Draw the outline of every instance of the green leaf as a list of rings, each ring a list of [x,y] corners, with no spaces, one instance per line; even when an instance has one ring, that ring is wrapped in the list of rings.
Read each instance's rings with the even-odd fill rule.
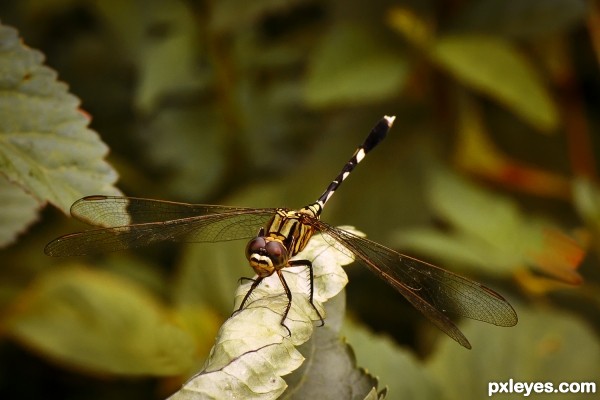
[[[432,57],[438,64],[453,74],[460,82],[493,98],[521,117],[535,128],[543,132],[550,132],[557,129],[559,122],[559,117],[557,109],[546,87],[538,74],[529,63],[509,42],[499,38],[484,36],[463,34],[442,37],[435,42],[429,50]]]
[[[118,194],[118,190],[112,186],[118,175],[103,159],[108,150],[96,133],[88,129],[89,117],[79,109],[79,100],[67,91],[67,86],[56,79],[56,72],[42,65],[44,56],[39,52],[28,48],[21,43],[14,29],[0,25],[0,172],[32,195],[40,202],[49,201],[67,213],[73,201],[85,195],[97,193]]]
[[[152,297],[139,287],[112,274],[75,266],[46,273],[42,276],[16,300],[14,309],[5,323],[8,335],[60,363],[90,372],[132,375],[175,375],[189,370],[192,362],[193,344],[189,336],[172,323],[166,310]]]
[[[362,104],[385,100],[397,94],[402,89],[407,69],[405,59],[393,48],[386,47],[381,40],[368,31],[358,26],[345,25],[334,28],[324,39],[320,47],[311,55],[305,93],[307,103],[312,107],[321,108],[345,105]]]
[[[387,399],[418,399],[423,400],[440,398],[443,391],[437,384],[425,367],[412,353],[400,347],[390,338],[370,332],[364,327],[346,318],[341,334],[346,337],[349,344],[356,355],[357,363],[362,366],[379,380],[380,384],[387,386]],[[401,375],[397,371],[402,371]]]
[[[343,291],[325,304],[327,315],[333,315],[334,321],[329,318],[324,326],[317,329],[311,339],[302,345],[298,349],[306,360],[301,367],[285,377],[288,387],[280,399],[351,399],[364,399],[372,390],[377,388],[377,379],[356,366],[356,360],[351,348],[339,336],[339,331],[345,310],[345,294]]]
[[[22,232],[31,224],[37,220],[38,212],[40,206],[38,202],[17,185],[11,183],[2,175],[0,175],[0,203],[3,207],[0,207],[0,247],[3,247],[15,241],[18,234]]]
[[[378,392],[376,388],[372,388],[371,390],[364,399],[365,400],[383,400],[387,398],[387,388],[385,388]]]
[[[480,399],[488,397],[488,382],[506,382],[510,379],[522,382],[571,382],[596,381],[600,373],[600,344],[592,329],[578,318],[568,314],[556,311],[550,312],[546,310],[517,307],[519,314],[519,324],[509,330],[470,321],[461,324],[460,329],[467,333],[474,344],[472,351],[467,352],[457,346],[445,337],[428,364],[429,370],[443,388],[446,399]],[[503,394],[502,399],[524,399],[524,393]],[[543,399],[563,399],[565,394],[543,393]],[[538,398],[534,392],[529,398]]]
[[[292,305],[285,323],[291,334],[280,324],[282,313],[288,302],[276,273],[263,281],[254,291],[243,310],[234,314],[222,326],[210,355],[202,370],[185,384],[171,399],[216,398],[275,399],[286,389],[286,384],[282,377],[298,368],[305,359],[295,347],[310,339],[315,321],[319,320],[316,312],[310,304],[308,298],[309,288],[307,267],[291,267],[284,270],[284,275],[293,297]],[[332,239],[325,240],[322,235],[316,235],[296,258],[312,260],[314,272],[314,305],[324,317],[323,303],[340,292],[347,282],[347,277],[341,266],[350,263],[352,259],[340,251],[334,251],[331,246]],[[235,311],[253,282],[246,282],[240,285],[236,294]]]

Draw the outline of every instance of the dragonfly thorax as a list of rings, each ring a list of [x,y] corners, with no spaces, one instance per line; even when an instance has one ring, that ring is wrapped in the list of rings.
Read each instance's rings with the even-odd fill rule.
[[[275,271],[288,266],[289,259],[304,249],[315,231],[310,221],[318,218],[319,206],[311,205],[298,210],[292,210],[281,208],[277,209],[274,215],[265,226],[259,232],[257,236],[249,242],[246,248],[246,256],[251,266],[260,277],[270,276]]]

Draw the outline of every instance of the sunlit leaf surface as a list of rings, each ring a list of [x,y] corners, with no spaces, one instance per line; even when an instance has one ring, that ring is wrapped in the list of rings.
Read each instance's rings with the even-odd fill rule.
[[[20,296],[6,324],[6,330],[10,336],[56,361],[76,369],[98,373],[133,375],[173,375],[185,372],[191,367],[193,344],[188,334],[173,324],[167,312],[153,297],[132,283],[119,279],[116,275],[75,266],[45,274]]]
[[[23,45],[14,29],[0,25],[0,171],[11,181],[19,185],[41,202],[48,201],[67,212],[72,202],[83,195],[95,193],[115,194],[120,193],[112,186],[118,175],[103,159],[108,151],[95,132],[87,128],[89,116],[79,109],[79,100],[67,91],[67,85],[57,80],[57,73],[43,65],[44,58],[42,54]]]
[[[0,247],[3,247],[13,242],[18,234],[22,232],[26,227],[37,219],[37,212],[39,208],[39,203],[18,186],[8,181],[4,176],[0,175],[0,204],[3,204],[0,208]]]
[[[189,380],[171,399],[189,399],[197,397],[227,398],[236,397],[251,399],[276,399],[287,387],[282,377],[297,369],[305,359],[296,348],[309,339],[319,318],[308,301],[309,285],[307,269],[302,267],[287,268],[285,278],[293,295],[293,303],[285,323],[291,334],[281,324],[281,315],[288,301],[276,274],[264,280],[256,289],[244,309],[234,315],[223,324],[209,358],[200,372]],[[297,255],[296,259],[312,259],[314,271],[314,304],[323,316],[323,303],[341,291],[348,279],[341,266],[353,261],[342,253],[335,250],[320,236],[314,236],[305,250]],[[251,282],[241,284],[236,294],[236,309],[249,289]]]

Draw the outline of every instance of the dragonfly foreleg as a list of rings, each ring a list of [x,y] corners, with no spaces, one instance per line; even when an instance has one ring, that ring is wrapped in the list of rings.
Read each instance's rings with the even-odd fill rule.
[[[250,288],[244,297],[238,309],[236,310],[235,310],[233,314],[237,313],[243,309],[247,301],[252,293],[261,282],[265,278],[261,277],[257,277],[256,279],[242,277],[240,280],[249,280],[253,281],[253,282]]]

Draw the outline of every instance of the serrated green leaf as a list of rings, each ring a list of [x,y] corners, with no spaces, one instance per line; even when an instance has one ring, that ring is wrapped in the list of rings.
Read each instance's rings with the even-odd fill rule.
[[[376,388],[372,388],[364,399],[365,400],[382,400],[388,398],[387,393],[387,389],[382,390],[378,393]]]
[[[434,61],[450,72],[462,83],[491,97],[505,106],[521,117],[535,128],[543,132],[552,132],[558,127],[559,121],[558,111],[548,91],[537,72],[509,42],[499,38],[487,36],[462,34],[464,35],[451,35],[439,38],[431,47],[429,51]]]
[[[37,219],[40,204],[31,196],[25,192],[18,186],[10,182],[2,175],[0,175],[0,203],[3,207],[0,207],[0,247],[3,247],[15,241],[17,235],[22,232]]]
[[[356,356],[357,364],[367,370],[379,380],[379,385],[387,387],[387,398],[392,400],[397,399],[418,399],[422,400],[431,399],[439,399],[444,391],[437,384],[425,367],[413,354],[394,343],[390,338],[370,332],[364,327],[347,319],[344,324],[341,334],[346,337]],[[402,371],[401,375],[397,371]]]
[[[191,367],[193,344],[189,336],[172,323],[165,309],[153,298],[139,287],[108,273],[75,266],[46,273],[17,299],[13,311],[5,322],[6,331],[10,336],[58,362],[80,369],[94,372],[130,375],[175,375],[186,371]]]
[[[356,360],[351,348],[338,336],[345,307],[345,294],[343,291],[325,304],[328,316],[332,314],[340,321],[332,323],[329,318],[326,325],[317,329],[309,341],[301,345],[298,349],[306,360],[301,367],[285,377],[288,387],[279,399],[300,399],[353,399],[360,400],[368,396],[371,391],[377,388],[377,380],[364,370],[357,367]]]
[[[118,190],[112,186],[118,175],[103,159],[108,150],[96,133],[87,128],[90,118],[79,109],[79,100],[68,92],[65,84],[57,81],[55,72],[43,64],[43,55],[39,52],[28,48],[21,43],[14,29],[0,24],[0,172],[37,198],[39,202],[49,201],[67,213],[71,204],[84,195],[96,193],[119,194]]]
[[[521,382],[569,382],[596,381],[600,371],[600,344],[592,329],[578,318],[562,312],[519,307],[519,324],[511,329],[504,329],[466,321],[460,327],[469,337],[474,344],[472,352],[465,352],[445,337],[438,350],[429,361],[428,368],[444,390],[445,399],[477,400],[488,397],[488,382],[506,382],[510,379]],[[562,399],[566,395],[561,393],[543,393],[543,399]],[[524,399],[524,393],[501,394],[503,399]],[[537,398],[534,392],[528,398]]]
[[[319,320],[317,313],[310,304],[308,298],[309,291],[307,269],[303,267],[290,267],[285,270],[284,275],[293,297],[292,305],[285,323],[291,334],[281,324],[281,315],[288,302],[276,273],[263,281],[255,290],[242,311],[236,313],[223,324],[209,358],[201,371],[187,382],[171,399],[213,398],[217,399],[236,397],[247,399],[275,399],[285,390],[286,384],[282,377],[297,369],[304,359],[295,347],[305,343],[311,336],[314,323]],[[308,259],[312,261],[314,272],[314,305],[324,317],[323,303],[340,292],[347,282],[347,277],[341,266],[350,263],[352,259],[331,247],[332,239],[325,240],[321,235],[315,235],[302,253],[297,254],[296,259]],[[245,282],[238,288],[234,310],[238,308],[243,298],[250,288],[251,282]]]
[[[368,31],[357,26],[337,26],[326,36],[321,45],[311,56],[305,91],[306,101],[310,106],[320,108],[351,104],[363,104],[387,99],[396,94],[401,90],[407,70],[405,60],[392,48],[388,48]]]

